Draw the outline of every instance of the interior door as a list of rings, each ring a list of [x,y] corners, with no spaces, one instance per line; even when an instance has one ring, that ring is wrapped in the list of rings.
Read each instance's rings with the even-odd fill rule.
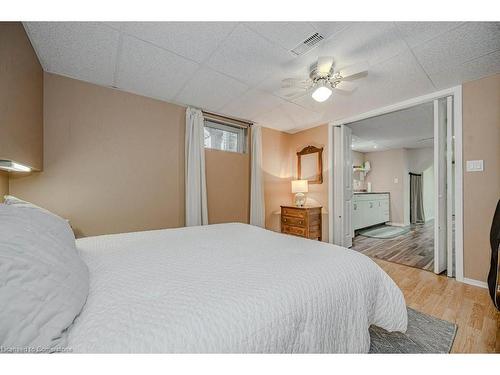
[[[447,156],[446,152],[447,144],[447,125],[448,121],[447,98],[434,100],[434,163],[435,185],[435,192],[436,196],[435,203],[434,257],[434,271],[437,275],[447,269],[447,214],[447,209],[446,205],[447,195],[446,183],[447,177]]]
[[[352,136],[351,129],[344,125],[334,126],[334,195],[335,199],[333,208],[334,222],[334,227],[333,231],[334,235],[334,243],[341,246],[348,247],[352,246],[353,227],[352,220],[353,201],[352,172],[352,154],[351,150]]]

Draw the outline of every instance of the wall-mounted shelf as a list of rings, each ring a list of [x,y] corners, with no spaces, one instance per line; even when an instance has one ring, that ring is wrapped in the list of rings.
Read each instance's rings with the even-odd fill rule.
[[[369,170],[362,167],[357,166],[353,166],[353,172],[365,172],[365,173],[369,171]]]

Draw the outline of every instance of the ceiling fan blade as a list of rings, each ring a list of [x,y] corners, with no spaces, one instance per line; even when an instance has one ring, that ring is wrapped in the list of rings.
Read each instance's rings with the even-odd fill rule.
[[[293,99],[302,95],[307,92],[307,89],[294,87],[283,87],[275,93],[277,95],[285,99]]]
[[[329,74],[333,66],[334,61],[333,57],[327,56],[320,56],[319,58],[318,56],[317,67],[317,71],[320,73],[325,75]]]
[[[336,85],[335,90],[338,90],[346,92],[350,92],[354,91],[357,87],[358,86],[353,83],[348,81],[341,81]]]
[[[282,80],[281,84],[281,88],[284,89],[290,88],[307,89],[312,85],[312,80],[308,79],[287,78]]]
[[[339,72],[343,79],[344,78],[352,77],[352,76],[367,72],[369,67],[369,66],[368,62],[363,62],[353,65],[349,66],[343,69],[339,69],[341,70]]]

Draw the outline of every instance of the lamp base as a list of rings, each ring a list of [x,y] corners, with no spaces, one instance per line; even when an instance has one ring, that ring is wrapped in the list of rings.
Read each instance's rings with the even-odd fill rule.
[[[305,205],[306,201],[306,195],[303,193],[296,193],[295,196],[294,202],[297,207],[302,207]]]

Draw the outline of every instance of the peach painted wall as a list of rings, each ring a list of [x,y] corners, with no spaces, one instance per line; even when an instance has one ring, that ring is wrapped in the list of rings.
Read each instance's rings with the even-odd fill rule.
[[[280,205],[287,204],[291,204],[292,200],[291,188],[290,184],[292,171],[292,158],[290,150],[290,134],[268,128],[262,127],[262,158],[265,202],[265,216],[266,228],[276,230],[279,228],[279,217],[275,213],[280,211]]]
[[[477,81],[468,82],[463,85],[463,139],[464,183],[463,189],[464,203],[464,276],[475,280],[486,281],[490,263],[490,251],[489,234],[494,211],[497,203],[500,198],[500,73]],[[484,172],[466,172],[465,165],[467,160],[484,160]]]
[[[45,162],[44,171],[26,176],[12,176],[10,180],[10,193],[51,210],[70,220],[80,236],[84,236],[184,226],[184,153],[185,107],[83,82],[52,74],[46,73],[44,89],[44,118]],[[209,223],[234,222],[249,222],[249,203],[250,155],[206,150],[206,171],[209,218]]]
[[[265,202],[266,206],[266,228],[279,231],[280,226],[278,213],[281,205],[288,205],[293,204],[293,195],[291,191],[291,180],[296,178],[297,172],[297,159],[296,152],[309,145],[323,148],[323,184],[310,184],[307,204],[314,205],[321,205],[323,209],[323,240],[328,242],[328,170],[329,166],[328,159],[328,128],[326,124],[317,127],[291,134],[267,128],[263,128],[262,136]]]
[[[12,160],[29,166],[38,170],[42,169],[43,159],[43,73],[42,68],[26,34],[21,22],[0,22],[0,159]]]
[[[185,111],[183,107],[56,75],[44,73],[44,171],[26,176],[10,176],[10,193],[44,207],[70,220],[80,236],[84,236],[184,226],[184,145]]]

